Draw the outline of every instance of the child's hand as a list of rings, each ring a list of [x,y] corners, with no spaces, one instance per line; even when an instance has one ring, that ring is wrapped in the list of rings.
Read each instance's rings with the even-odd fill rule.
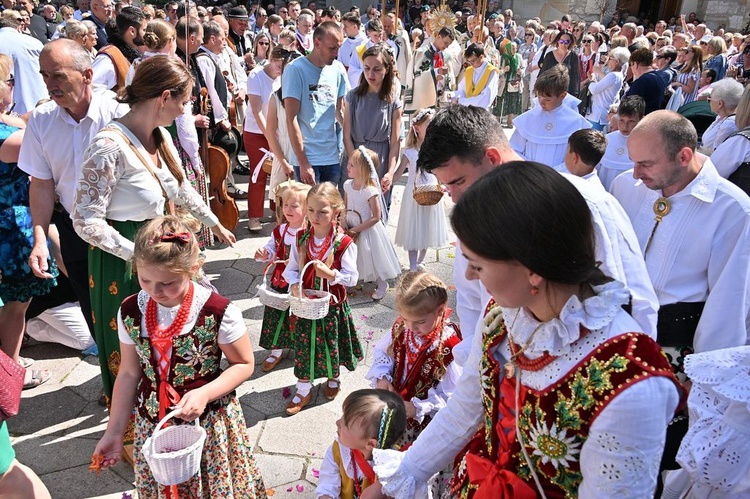
[[[208,402],[208,398],[200,388],[187,392],[176,406],[180,411],[176,416],[188,422],[191,422],[197,418],[203,413]]]
[[[386,390],[391,392],[395,392],[395,388],[391,382],[390,382],[385,378],[381,378],[376,381],[376,388],[379,389]]]
[[[417,413],[415,405],[410,401],[405,401],[404,404],[406,411],[407,418],[412,419],[416,418]]]
[[[97,444],[92,456],[92,464],[89,469],[98,473],[101,469],[105,469],[117,463],[120,459],[121,454],[123,450],[123,441],[122,436],[113,436],[106,433],[104,435]]]
[[[300,287],[299,283],[295,283],[290,286],[290,292],[292,296],[296,297],[300,297]]]
[[[267,261],[268,259],[268,252],[266,248],[259,248],[256,252],[254,258],[259,261]]]
[[[335,277],[334,273],[324,262],[316,261],[313,265],[315,268],[317,277],[323,278],[331,280]]]

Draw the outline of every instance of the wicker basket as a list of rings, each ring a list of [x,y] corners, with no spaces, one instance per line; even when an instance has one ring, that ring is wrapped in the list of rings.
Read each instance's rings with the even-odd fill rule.
[[[417,182],[418,172],[415,172],[414,178],[413,197],[416,203],[423,206],[431,206],[437,204],[442,200],[444,193],[440,185],[437,181],[433,184],[418,185]]]
[[[280,263],[286,263],[281,260],[276,260],[276,261],[269,263],[264,270],[263,282],[258,286],[258,294],[259,300],[263,305],[282,311],[289,309],[289,293],[280,293],[274,290],[268,283],[268,273],[269,269]]]
[[[300,297],[290,297],[290,313],[303,319],[316,320],[324,318],[328,313],[330,300],[332,296],[329,291],[323,291],[323,280],[321,280],[321,289],[317,290],[313,289],[305,290],[303,287],[302,280],[309,266],[317,262],[317,260],[310,260],[303,268],[300,274]]]
[[[200,471],[201,456],[206,436],[206,432],[196,419],[195,424],[177,425],[162,429],[163,425],[180,411],[176,410],[167,414],[157,425],[153,433],[145,442],[142,449],[146,461],[155,480],[162,485],[174,485],[186,482]]]
[[[274,156],[271,154],[267,154],[264,159],[262,165],[262,169],[265,173],[270,174],[272,171],[274,159]]]

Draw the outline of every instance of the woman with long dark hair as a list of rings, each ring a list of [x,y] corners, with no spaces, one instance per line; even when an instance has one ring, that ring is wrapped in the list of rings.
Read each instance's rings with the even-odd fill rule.
[[[502,492],[512,490],[514,497],[653,497],[668,424],[683,394],[661,349],[624,310],[631,298],[626,286],[604,275],[596,262],[591,214],[583,197],[571,183],[544,164],[517,161],[492,170],[466,191],[454,208],[451,220],[468,263],[467,278],[479,279],[492,297],[486,308],[481,334],[475,334],[471,352],[454,395],[405,453],[374,450],[375,470],[386,494],[397,498],[418,496],[427,479],[454,460],[453,497],[509,497]]]
[[[575,40],[572,34],[567,31],[560,31],[557,35],[552,44],[557,50],[547,52],[540,66],[540,75],[554,66],[558,64],[564,64],[569,70],[570,81],[568,89],[568,93],[577,97],[580,89],[580,81],[579,58],[575,51]]]

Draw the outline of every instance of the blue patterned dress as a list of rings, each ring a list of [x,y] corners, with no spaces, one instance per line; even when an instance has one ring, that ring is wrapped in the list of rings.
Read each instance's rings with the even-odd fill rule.
[[[34,276],[27,262],[33,245],[33,227],[29,204],[29,176],[18,168],[16,163],[5,163],[0,161],[0,299],[5,302],[17,301],[24,302],[35,296],[44,295],[57,284],[55,279],[41,279]],[[0,146],[18,128],[0,123]],[[56,264],[51,260],[49,272],[56,276],[57,272]]]

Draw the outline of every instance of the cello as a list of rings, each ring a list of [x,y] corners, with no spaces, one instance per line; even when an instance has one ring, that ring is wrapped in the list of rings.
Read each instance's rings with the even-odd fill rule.
[[[208,189],[211,209],[224,227],[231,231],[235,229],[239,221],[239,211],[234,199],[230,197],[226,189],[226,180],[229,173],[230,159],[227,153],[219,147],[209,144],[208,139],[208,129],[202,132],[201,145],[201,159],[209,176],[209,184]],[[204,86],[201,90],[201,114],[209,115],[209,99],[207,90]]]

